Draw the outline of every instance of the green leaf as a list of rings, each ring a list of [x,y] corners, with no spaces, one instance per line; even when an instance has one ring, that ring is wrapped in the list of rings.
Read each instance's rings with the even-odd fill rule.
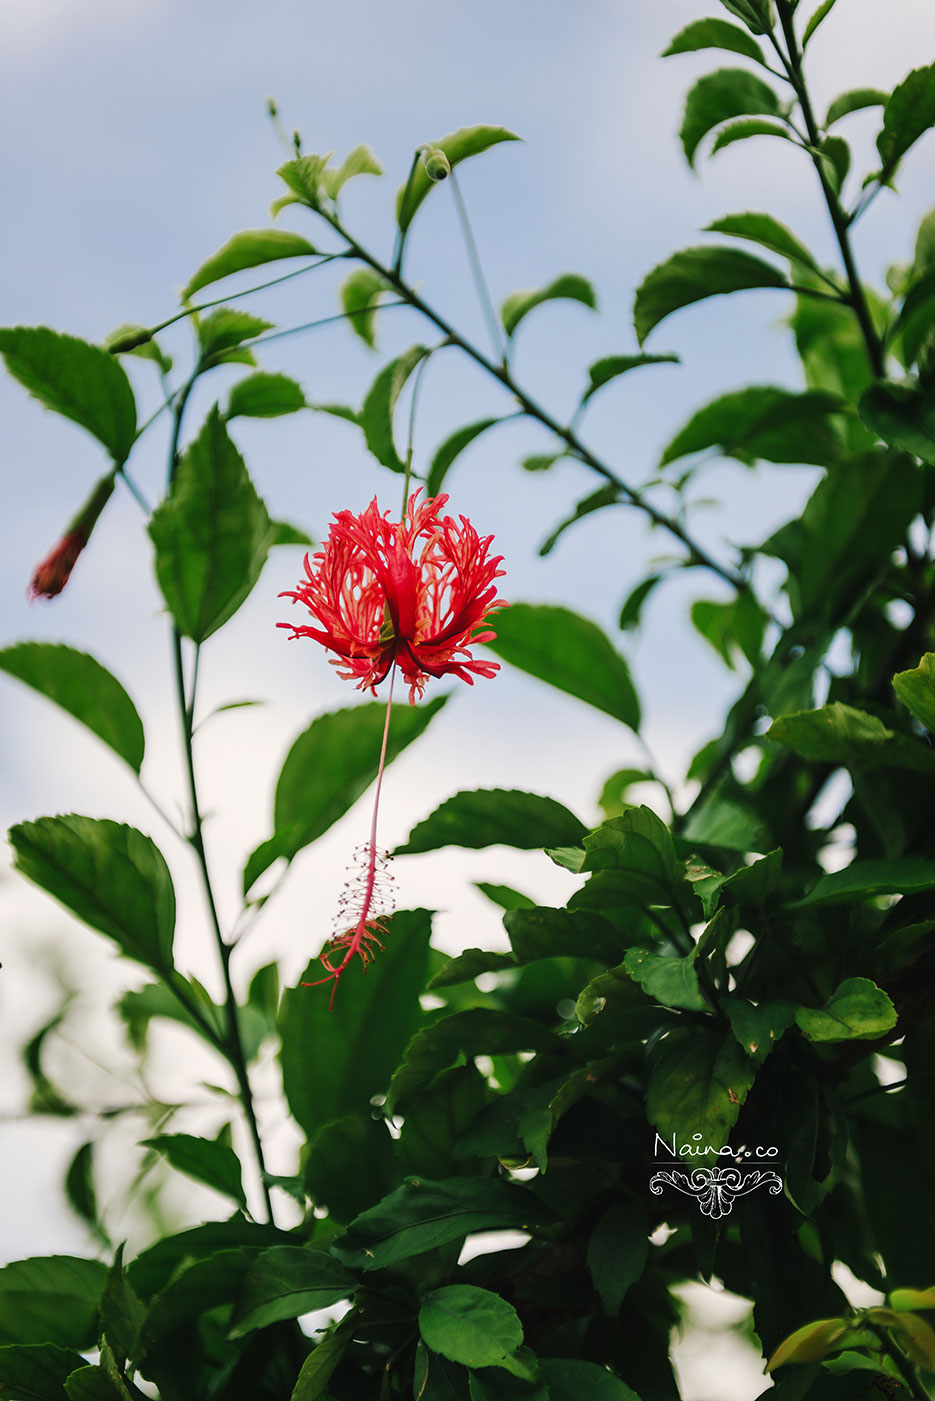
[[[201,366],[205,368],[228,362],[254,363],[251,351],[240,349],[244,341],[254,339],[273,327],[271,323],[234,307],[220,307],[202,319],[196,321],[196,327],[201,353]]]
[[[97,735],[138,773],[144,755],[144,737],[142,723],[132,700],[119,682],[91,656],[63,644],[39,642],[24,642],[0,649],[0,669],[19,680],[55,703]]]
[[[818,273],[819,267],[813,255],[788,228],[769,213],[747,212],[724,216],[705,226],[704,232],[721,233],[752,241],[773,252],[805,265]]]
[[[325,1124],[308,1143],[303,1184],[317,1206],[326,1206],[332,1221],[347,1223],[397,1186],[400,1174],[394,1169],[393,1142],[383,1118],[374,1118],[370,1104],[362,1112]]]
[[[366,1109],[372,1096],[385,1090],[393,1071],[421,1018],[418,998],[425,985],[431,917],[427,910],[400,911],[385,921],[385,948],[367,969],[366,978],[356,965],[344,975],[333,1012],[328,1011],[328,987],[310,988],[299,986],[284,993],[280,1014],[282,1045],[281,1060],[285,1093],[293,1115],[309,1137],[323,1124]],[[304,981],[313,981],[323,973],[319,964],[313,961],[305,971]]]
[[[925,858],[906,857],[899,859],[856,861],[844,868],[819,878],[805,897],[795,903],[794,908],[808,908],[839,903],[850,903],[856,898],[868,899],[890,894],[911,895],[935,888],[935,863]]]
[[[461,1177],[438,1181],[412,1177],[375,1207],[361,1214],[335,1243],[333,1250],[350,1269],[368,1270],[385,1268],[478,1231],[493,1229],[526,1229],[550,1219],[550,1214],[528,1189],[499,1178]]]
[[[397,453],[393,435],[393,417],[399,395],[411,374],[430,352],[424,346],[416,345],[389,363],[379,372],[365,399],[358,418],[365,435],[367,447],[380,463],[399,473],[405,472],[405,463]]]
[[[318,252],[304,237],[290,231],[267,229],[242,231],[234,235],[196,271],[183,290],[182,300],[187,301],[202,288],[235,273],[285,258],[314,256]]]
[[[690,23],[678,33],[661,56],[664,57],[711,48],[715,48],[739,53],[760,63],[764,62],[762,50],[748,32],[727,21],[711,18]]]
[[[101,1262],[61,1255],[15,1261],[0,1269],[0,1343],[33,1344],[46,1343],[61,1348],[84,1349],[95,1345],[97,1305],[107,1280],[107,1269]]]
[[[466,127],[430,143],[433,148],[443,151],[452,169],[464,160],[481,153],[502,142],[520,140],[513,132],[501,127],[479,125],[471,127]],[[409,183],[401,187],[397,194],[396,211],[399,228],[404,232],[408,229],[417,210],[434,185],[426,172],[422,161],[417,161]]]
[[[557,278],[542,288],[519,291],[508,296],[501,305],[501,318],[508,337],[512,337],[521,321],[537,306],[554,299],[568,299],[575,300],[593,309],[597,308],[597,297],[592,284],[582,276],[568,273]]]
[[[628,808],[620,817],[610,819],[584,838],[586,857],[583,868],[587,871],[613,871],[623,877],[617,886],[638,903],[668,903],[679,877],[673,842],[667,828],[650,808],[644,806]]]
[[[637,290],[634,308],[634,325],[641,346],[653,328],[673,312],[709,297],[755,288],[789,288],[788,280],[780,270],[760,259],[734,248],[706,246],[682,250],[652,270]]]
[[[136,437],[136,405],[129,379],[115,357],[99,347],[43,327],[0,328],[0,352],[11,375],[47,408],[79,424],[103,445],[117,465],[122,465],[129,455]]]
[[[597,361],[589,367],[588,372],[590,384],[582,397],[582,402],[586,402],[596,392],[613,379],[625,373],[648,365],[666,363],[681,363],[679,356],[672,354],[635,354],[610,356]]]
[[[729,11],[741,19],[754,34],[764,34],[774,29],[776,21],[774,0],[721,0],[722,5]],[[797,4],[799,0],[792,0],[792,9]]]
[[[86,1359],[76,1352],[50,1344],[0,1345],[0,1397],[18,1401],[66,1401],[65,1380],[73,1371],[86,1365]]]
[[[893,687],[898,697],[918,720],[929,730],[935,732],[935,653],[929,652],[924,655],[916,668],[899,673],[893,677]],[[0,666],[4,655],[0,652]]]
[[[837,1349],[849,1328],[848,1321],[840,1319],[826,1319],[807,1324],[797,1330],[783,1341],[770,1358],[766,1365],[766,1371],[770,1372],[787,1363],[806,1363],[818,1361]]]
[[[556,463],[564,459],[568,454],[563,451],[553,453],[528,455],[522,459],[520,464],[525,471],[532,472],[541,472],[550,470]]]
[[[532,908],[535,902],[527,896],[511,887],[487,882],[476,882],[476,888],[490,900],[505,910],[510,910],[522,908]]]
[[[614,483],[608,483],[578,502],[573,512],[556,526],[539,548],[539,555],[545,557],[552,551],[559,539],[567,529],[586,516],[605,507],[621,504],[623,500],[618,486]],[[533,459],[527,459],[525,466]],[[554,461],[560,460],[555,456]]]
[[[455,1146],[460,1135],[469,1129],[489,1098],[487,1082],[472,1063],[447,1070],[414,1100],[406,1115],[401,1134],[396,1145],[396,1159],[402,1172],[439,1180],[469,1171],[471,1165],[455,1157]]]
[[[640,947],[632,947],[625,955],[624,966],[628,974],[643,986],[647,994],[662,1005],[692,1011],[705,1011],[708,1005],[700,990],[694,956],[673,957],[656,954]]]
[[[745,592],[726,602],[700,599],[691,604],[690,616],[693,626],[712,646],[731,669],[736,666],[736,654],[738,649],[754,668],[759,662],[766,621],[766,617],[752,594]]]
[[[126,1025],[129,1042],[138,1052],[146,1048],[149,1023],[153,1017],[163,1017],[186,1026],[200,1036],[205,1037],[205,1029],[164,983],[150,983],[139,989],[126,991],[116,1005],[116,1010]],[[201,984],[176,974],[172,985],[186,988],[190,1001],[199,1007],[217,1037],[223,1038],[226,1021],[226,1012],[212,1001]]]
[[[903,454],[874,451],[849,459],[845,466],[826,475],[813,493],[799,519],[768,541],[764,551],[777,554],[791,570],[787,587],[795,616],[835,616],[839,607],[859,594],[877,577],[892,551],[900,546],[908,527],[922,505],[922,479],[918,468]]]
[[[767,1001],[755,1006],[735,995],[725,1000],[723,1005],[733,1032],[738,1042],[757,1067],[763,1063],[773,1047],[783,1034],[795,1021],[797,1009],[793,1003],[782,1000]]]
[[[118,1351],[122,1359],[133,1355],[141,1324],[145,1315],[145,1308],[129,1283],[123,1263],[123,1244],[117,1250],[99,1306],[100,1323],[102,1331],[112,1347]]]
[[[304,392],[299,384],[287,376],[279,373],[256,372],[239,381],[231,389],[225,418],[229,420],[238,416],[261,418],[279,417],[306,408]]]
[[[245,601],[258,579],[272,542],[273,528],[267,510],[251,483],[245,464],[226,431],[222,417],[215,406],[198,437],[181,458],[169,495],[154,512],[148,528],[156,548],[156,572],[160,588],[180,632],[199,644],[218,630]]]
[[[684,1137],[701,1132],[703,1146],[715,1151],[724,1146],[754,1079],[755,1068],[732,1035],[725,1038],[713,1031],[680,1031],[672,1031],[665,1037],[650,1071],[646,1092],[646,1110],[648,1118],[664,1139],[670,1139],[674,1132]]]
[[[895,1026],[898,1019],[896,1010],[888,996],[869,979],[858,977],[848,979],[841,983],[822,1009],[798,1007],[794,1016],[797,1025],[809,1041],[825,1043],[854,1039],[874,1039]],[[935,872],[931,879],[935,885]]]
[[[479,1369],[472,1369],[464,1374],[469,1377],[469,1401],[549,1401],[549,1393],[537,1369],[533,1378],[517,1376],[501,1368],[487,1367]],[[453,1401],[460,1393],[449,1391],[423,1395],[419,1394],[419,1401]],[[529,1372],[536,1366],[534,1356],[528,1348],[522,1348],[513,1356],[516,1361],[527,1362]],[[432,1358],[435,1363],[456,1370],[464,1371],[438,1355],[426,1352],[426,1356]]]
[[[163,973],[172,968],[172,949],[175,919],[175,896],[169,869],[155,844],[136,829],[104,819],[94,819],[73,814],[22,823],[12,828],[8,836],[15,853],[15,867],[93,928],[113,939],[124,954]]]
[[[331,1255],[322,1250],[299,1246],[275,1246],[258,1255],[248,1268],[229,1335],[238,1338],[255,1329],[264,1328],[277,1321],[297,1318],[306,1313],[329,1307],[350,1297],[357,1285],[356,1277]]]
[[[913,70],[893,91],[885,105],[882,129],[877,138],[877,147],[882,160],[881,181],[888,182],[902,158],[914,143],[928,130],[935,126],[935,64]]]
[[[616,963],[620,956],[620,939],[612,925],[594,912],[540,907],[514,909],[505,913],[503,922],[508,933],[516,962],[522,964],[545,958],[561,957],[590,958],[605,963]]]
[[[892,1291],[888,1298],[888,1303],[893,1310],[899,1312],[906,1311],[935,1309],[935,1286],[923,1290],[909,1289],[899,1289]]]
[[[461,428],[444,441],[437,449],[430,465],[426,481],[426,497],[433,497],[440,494],[443,482],[450,468],[459,455],[479,436],[491,427],[504,420],[494,417],[484,419]]]
[[[421,1336],[428,1347],[453,1361],[472,1367],[501,1366],[508,1355],[516,1352],[523,1342],[523,1329],[519,1318],[512,1306],[496,1294],[472,1285],[450,1285],[432,1291],[423,1297],[418,1319]]]
[[[150,1303],[141,1327],[134,1360],[142,1363],[148,1358],[150,1363],[166,1356],[167,1339],[194,1320],[214,1309],[234,1303],[239,1294],[244,1276],[253,1256],[253,1252],[245,1248],[222,1249],[202,1259],[183,1258],[179,1267]],[[148,1365],[142,1369],[148,1373]]]
[[[824,124],[825,130],[850,113],[878,106],[886,106],[889,94],[874,88],[859,88],[842,93],[829,106]]]
[[[498,656],[512,665],[568,694],[583,700],[635,730],[640,724],[639,702],[626,663],[597,624],[565,608],[553,606],[516,603],[498,613],[496,618],[497,638],[486,645]]]
[[[662,580],[664,576],[660,574],[651,574],[645,578],[627,595],[621,607],[618,623],[621,630],[625,631],[637,628],[641,625],[643,608],[648,598]]]
[[[860,417],[870,429],[892,447],[908,451],[926,462],[935,464],[935,394],[923,391],[910,383],[879,381],[870,386],[861,397],[859,404]]]
[[[785,744],[806,759],[839,764],[858,772],[880,766],[930,773],[935,769],[935,752],[920,741],[888,729],[880,719],[836,701],[817,710],[800,712],[778,718],[766,733],[769,739]]]
[[[833,416],[845,406],[839,398],[821,391],[790,392],[773,386],[752,386],[719,397],[696,412],[665,448],[660,462],[663,466],[689,455],[716,448],[724,455],[748,464],[758,460],[831,466],[841,458],[844,447]]]
[[[72,1159],[66,1172],[64,1184],[66,1198],[70,1206],[99,1240],[106,1242],[106,1235],[101,1229],[93,1174],[94,1142],[89,1140],[80,1146]]]
[[[275,202],[272,207],[273,214],[278,213],[281,208],[291,203],[298,202],[303,203],[314,209],[318,209],[320,205],[323,185],[322,176],[332,153],[324,155],[309,154],[292,159],[278,169],[277,173],[291,191],[293,197],[286,197]]]
[[[743,140],[758,136],[777,137],[786,140],[793,140],[790,132],[775,123],[760,119],[742,119],[724,125],[716,135],[709,153],[710,157]]]
[[[827,136],[816,148],[827,177],[836,194],[840,194],[850,169],[852,158],[850,148],[843,138],[836,136]]]
[[[404,1060],[393,1076],[387,1098],[389,1112],[408,1112],[409,1105],[438,1075],[461,1056],[512,1054],[521,1051],[550,1051],[563,1053],[566,1049],[559,1037],[538,1023],[515,1014],[481,1008],[473,1008],[449,1016],[417,1033],[406,1048]]]
[[[271,526],[272,535],[270,547],[289,545],[308,547],[315,543],[311,537],[302,529],[284,521],[272,521]],[[238,705],[247,704],[260,704],[263,702],[246,701],[232,703],[232,705],[224,707],[218,707],[214,713],[226,709],[234,708]]]
[[[804,50],[815,31],[836,4],[838,0],[823,0],[810,18],[803,33],[801,44],[802,49]]]
[[[352,1340],[353,1328],[346,1323],[325,1335],[304,1362],[291,1397],[291,1401],[318,1401],[331,1395],[327,1390],[328,1382]]]
[[[553,798],[514,790],[482,789],[455,794],[412,830],[407,842],[396,849],[395,856],[436,850],[449,844],[475,849],[500,844],[525,849],[576,843],[586,830],[582,822]]]
[[[456,957],[449,960],[434,974],[427,986],[427,990],[431,991],[440,987],[452,986],[471,980],[484,973],[506,969],[515,969],[518,965],[512,954],[495,952],[476,948],[468,948]]]
[[[612,1318],[617,1316],[628,1289],[641,1277],[648,1255],[649,1224],[644,1204],[625,1197],[606,1211],[592,1231],[587,1250],[587,1263],[595,1288],[600,1295],[606,1313]]]
[[[782,870],[783,853],[780,849],[776,849],[749,865],[741,868],[723,882],[721,890],[731,901],[743,906],[751,905],[758,908],[763,906],[774,889]]]
[[[319,716],[294,742],[284,763],[277,784],[274,806],[274,835],[252,853],[245,866],[243,882],[244,895],[279,856],[290,860],[303,848],[316,840],[352,807],[377,776],[381,739],[385,725],[386,705],[372,701]],[[392,719],[386,751],[386,764],[390,763],[422,733],[447,700],[443,695],[420,707],[398,707]]]
[[[688,163],[693,166],[696,152],[705,135],[717,125],[736,117],[764,114],[770,116],[780,116],[782,109],[780,102],[772,88],[760,78],[743,69],[721,69],[698,80],[688,93],[680,136]]]
[[[321,175],[321,183],[330,199],[336,199],[344,185],[348,180],[362,174],[380,176],[384,173],[382,166],[369,145],[361,144],[353,148],[338,168],[323,168]]]
[[[640,1401],[639,1397],[625,1384],[606,1368],[595,1363],[575,1358],[548,1357],[541,1359],[540,1367],[549,1389],[550,1401],[581,1401],[585,1397],[590,1401]]]
[[[222,1141],[212,1140],[187,1134],[162,1134],[141,1141],[141,1144],[162,1153],[173,1167],[200,1182],[246,1206],[246,1201],[242,1181],[240,1161],[233,1149]]]
[[[390,289],[382,275],[363,265],[352,271],[342,283],[339,292],[342,308],[347,315],[350,328],[371,348],[375,348],[375,318],[380,296]]]

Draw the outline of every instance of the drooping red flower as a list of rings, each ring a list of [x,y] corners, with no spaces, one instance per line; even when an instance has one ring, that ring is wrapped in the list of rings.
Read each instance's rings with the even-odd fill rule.
[[[500,667],[496,662],[474,659],[469,647],[495,639],[488,615],[506,603],[496,597],[496,579],[502,577],[502,556],[489,556],[493,536],[480,537],[467,517],[441,516],[447,494],[419,502],[415,492],[403,521],[391,521],[374,500],[359,517],[348,510],[337,512],[321,550],[305,558],[305,575],[297,589],[280,594],[306,606],[318,625],[277,624],[291,630],[293,637],[309,636],[337,655],[331,660],[343,678],[356,679],[358,688],[373,691],[396,664],[410,688],[410,703],[422,694],[427,678],[452,674],[473,685],[473,675],[492,677]]]

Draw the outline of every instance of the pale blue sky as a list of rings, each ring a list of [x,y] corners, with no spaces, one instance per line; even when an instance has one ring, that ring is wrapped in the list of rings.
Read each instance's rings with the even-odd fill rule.
[[[390,248],[392,195],[417,144],[474,121],[509,126],[525,138],[463,167],[462,180],[494,298],[572,270],[592,278],[601,298],[598,316],[574,304],[542,309],[520,332],[516,373],[545,402],[567,415],[593,359],[634,349],[631,291],[648,269],[718,215],[750,208],[774,211],[827,261],[835,255],[812,171],[799,153],[752,143],[724,153],[696,176],[687,170],[677,139],[682,96],[693,77],[732,59],[711,53],[660,61],[667,39],[690,19],[720,11],[714,0],[592,0],[580,4],[480,1],[469,7],[408,0],[323,5],[202,0],[0,0],[0,191],[0,302],[4,324],[49,324],[96,341],[121,321],[157,322],[174,310],[176,288],[236,229],[266,226],[281,156],[263,111],[270,93],[313,151],[371,143],[389,175],[348,187],[347,220],[374,247]],[[48,607],[26,604],[27,580],[105,464],[95,444],[0,377],[3,438],[0,639],[59,638],[92,651],[131,689],[146,722],[156,788],[169,806],[180,789],[166,635],[138,511],[124,495],[115,498],[65,594]],[[631,737],[610,719],[505,670],[496,681],[458,690],[443,720],[387,777],[382,837],[390,845],[450,792],[473,786],[517,786],[554,794],[590,821],[604,776],[639,756]],[[241,858],[268,831],[271,775],[311,714],[354,699],[312,645],[286,647],[276,594],[297,578],[298,552],[276,552],[253,602],[205,649],[205,702],[263,694],[272,704],[219,719],[204,736],[205,798],[219,813],[210,833],[228,919]],[[570,504],[599,484],[580,466],[530,478],[516,466],[521,455],[547,447],[534,425],[514,425],[483,441],[451,473],[452,509],[467,512],[507,557],[506,598],[566,603],[614,630],[618,605],[651,556],[670,547],[628,511],[607,512],[571,532],[546,562],[533,551]],[[603,392],[589,415],[585,435],[630,482],[649,476],[657,450],[700,403],[751,380],[795,385],[795,365],[778,322],[788,309],[781,295],[756,293],[691,309],[658,328],[647,348],[680,353],[684,365],[644,371]],[[3,821],[69,809],[135,821],[164,844],[183,896],[197,900],[187,863],[113,760],[66,719],[0,679]],[[271,511],[322,535],[333,509],[396,501],[399,482],[364,456],[355,429],[316,414],[239,427],[235,432]],[[690,597],[723,591],[698,575],[673,587],[650,607],[645,636],[623,642],[645,700],[649,739],[672,776],[721,717],[732,680],[684,621]],[[843,87],[890,86],[935,49],[929,0],[871,0],[842,0],[813,44],[811,66],[820,106]],[[400,903],[434,903],[453,911],[441,924],[453,945],[497,940],[497,917],[465,881],[501,878],[559,903],[569,887],[542,857],[501,852],[416,857],[400,871]],[[279,952],[291,977],[325,938],[345,853],[361,838],[362,809],[296,866],[292,884],[244,954],[240,975]],[[730,498],[726,511],[700,515],[697,528],[712,545],[763,538],[808,491],[809,471],[782,467],[754,474],[731,464],[711,470],[703,494]],[[406,266],[428,296],[479,341],[484,334],[447,188],[439,187],[418,217]],[[359,402],[380,363],[341,326],[271,346],[263,365],[293,373],[313,399]],[[858,252],[871,279],[893,258],[906,258],[934,187],[935,138],[907,158],[900,199],[882,195],[858,231]],[[423,461],[450,429],[502,407],[504,398],[451,350],[428,373],[416,442]],[[336,278],[328,272],[251,306],[286,325],[334,311]],[[0,889],[6,929],[38,923],[52,936],[66,928],[66,916],[17,882]],[[96,936],[74,928],[66,955],[72,969],[97,968],[102,990],[138,973],[103,957]],[[3,956],[3,1021],[30,979],[31,950],[19,938]],[[27,1210],[0,1256],[60,1245],[60,1220],[46,1228]],[[211,980],[196,904],[180,923],[180,961]],[[416,316],[393,311],[380,327],[383,356],[426,335]],[[165,444],[154,432],[135,469],[149,496],[158,495]],[[848,132],[869,169],[875,115],[849,117]],[[13,1031],[38,1024],[45,994],[38,978]],[[150,366],[132,365],[143,413],[157,401]],[[282,224],[319,233],[290,210]],[[184,363],[185,334],[165,338]],[[55,1140],[49,1183],[67,1150]],[[216,394],[234,377],[215,371]]]

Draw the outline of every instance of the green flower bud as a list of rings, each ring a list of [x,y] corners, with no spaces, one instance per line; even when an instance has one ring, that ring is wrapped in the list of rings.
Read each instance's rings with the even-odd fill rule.
[[[435,147],[427,147],[423,149],[422,158],[424,168],[430,180],[437,183],[447,178],[451,171],[450,161],[444,151]]]

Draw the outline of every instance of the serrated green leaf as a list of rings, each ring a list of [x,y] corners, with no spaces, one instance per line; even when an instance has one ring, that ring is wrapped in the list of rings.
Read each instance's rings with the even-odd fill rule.
[[[350,179],[362,174],[381,176],[384,172],[380,163],[370,146],[365,144],[354,146],[339,168],[324,168],[321,173],[321,183],[329,198],[336,199],[344,185]]]
[[[499,844],[531,849],[576,842],[585,833],[584,824],[565,807],[552,798],[516,790],[482,789],[458,793],[448,799],[413,829],[406,843],[396,849],[394,855],[414,854],[438,849],[447,845],[456,845],[474,849]]]
[[[555,606],[515,603],[496,615],[497,638],[487,644],[494,653],[510,664],[599,709],[633,729],[638,729],[640,721],[639,703],[626,662],[595,623],[567,609]]]
[[[775,123],[760,119],[742,119],[723,126],[716,134],[709,153],[709,158],[738,142],[759,136],[777,137],[788,141],[793,139],[790,132]]]
[[[277,1321],[297,1318],[303,1314],[328,1307],[350,1297],[357,1285],[356,1277],[328,1252],[301,1246],[274,1246],[258,1255],[247,1268],[230,1332],[231,1337],[241,1337],[252,1330],[264,1328]]]
[[[122,465],[129,455],[136,437],[136,404],[128,377],[115,357],[99,347],[44,327],[0,328],[0,352],[11,375],[47,408],[79,424],[95,437],[106,449],[116,464]]]
[[[549,1213],[527,1189],[498,1178],[466,1177],[436,1181],[412,1177],[378,1205],[358,1216],[333,1246],[336,1255],[351,1269],[370,1270],[384,1268],[477,1231],[491,1229],[525,1229],[549,1219]]]
[[[342,308],[346,315],[351,330],[371,348],[375,348],[375,319],[380,297],[389,289],[384,278],[369,267],[363,266],[352,271],[342,283],[339,292]]]
[[[418,1318],[421,1336],[428,1347],[454,1361],[470,1367],[501,1366],[508,1355],[516,1352],[523,1342],[523,1329],[518,1314],[507,1301],[489,1291],[470,1285],[449,1285],[432,1291],[423,1297]]]
[[[624,967],[629,975],[642,985],[648,995],[662,1005],[692,1011],[705,1011],[708,1005],[700,989],[694,956],[674,957],[660,955],[639,947],[634,947],[627,951],[624,960]]]
[[[808,21],[803,33],[801,46],[803,51],[816,30],[833,8],[838,0],[822,0]]]
[[[66,1401],[65,1381],[72,1372],[86,1365],[86,1359],[74,1351],[48,1343],[0,1346],[0,1396],[15,1401]]]
[[[51,1344],[58,1348],[84,1349],[93,1346],[97,1338],[96,1327],[97,1305],[106,1283],[107,1269],[101,1262],[62,1255],[14,1261],[0,1269],[0,1343],[27,1344]]]
[[[227,433],[217,407],[210,413],[201,432],[181,458],[168,496],[151,516],[149,531],[156,548],[156,573],[160,588],[180,632],[200,644],[227,622],[248,597],[264,566],[273,535],[272,522],[248,475],[245,464]]]
[[[921,723],[929,730],[935,732],[935,653],[929,652],[924,655],[916,668],[902,672],[893,677],[893,687],[898,697]],[[3,653],[0,653],[0,664],[2,664]]]
[[[464,160],[484,151],[501,142],[521,139],[506,128],[481,125],[463,128],[430,143],[433,148],[444,152],[452,169]],[[400,187],[396,201],[397,222],[403,232],[407,231],[417,210],[434,185],[422,162],[418,161],[408,183]]]
[[[426,481],[426,497],[435,497],[440,493],[444,479],[457,457],[480,435],[503,419],[494,417],[483,419],[459,429],[443,442],[436,451],[430,465]]]
[[[709,297],[744,290],[764,288],[789,288],[788,278],[775,267],[742,251],[728,247],[697,247],[680,251],[652,270],[637,290],[634,308],[634,323],[639,343],[643,344],[648,335],[661,321],[674,312]]]
[[[686,456],[716,448],[724,455],[748,463],[758,460],[831,466],[842,457],[843,443],[834,417],[845,405],[835,396],[819,391],[792,392],[773,386],[752,386],[720,397],[696,412],[664,449],[660,462],[663,467]]]
[[[505,913],[503,922],[509,936],[516,963],[523,964],[542,958],[564,957],[589,958],[606,963],[616,963],[620,956],[621,940],[611,924],[596,913],[544,907],[514,909]]]
[[[582,397],[582,402],[589,400],[594,393],[615,378],[634,369],[654,364],[671,363],[681,363],[679,357],[673,354],[635,354],[633,355],[620,355],[605,357],[591,365],[588,371],[590,384]]]
[[[304,237],[290,231],[274,229],[241,231],[235,234],[213,255],[202,264],[183,289],[182,300],[187,301],[202,288],[235,273],[285,258],[315,256],[318,252]]]
[[[24,642],[0,649],[0,670],[16,678],[59,706],[94,733],[138,773],[144,756],[144,737],[142,723],[132,700],[119,682],[91,656],[66,645],[42,642]]]
[[[325,1123],[366,1110],[373,1095],[385,1091],[391,1075],[420,1020],[419,996],[425,985],[431,917],[427,910],[400,911],[385,920],[384,948],[364,974],[355,964],[344,976],[331,1013],[327,987],[296,987],[284,993],[279,1022],[282,1039],[281,1060],[285,1093],[293,1116],[310,1137]],[[323,975],[321,965],[315,960],[307,968],[302,980],[312,982]],[[327,1073],[309,1075],[309,1066],[327,1067]]]
[[[859,402],[859,412],[864,423],[890,446],[910,452],[924,461],[935,465],[935,394],[924,391],[910,383],[878,381],[865,391]]]
[[[674,1132],[682,1138],[701,1132],[701,1144],[715,1152],[725,1145],[754,1079],[754,1067],[732,1035],[725,1038],[713,1031],[679,1031],[666,1035],[650,1071],[646,1092],[646,1114],[663,1139],[669,1140]]]
[[[788,228],[770,214],[750,211],[721,217],[705,227],[705,232],[721,233],[754,242],[775,253],[806,265],[817,272],[819,268],[814,256]]]
[[[727,21],[710,18],[691,22],[678,33],[661,55],[663,57],[713,48],[739,53],[760,63],[764,62],[762,50],[748,32]]]
[[[723,1006],[736,1039],[756,1066],[760,1066],[786,1030],[795,1022],[796,1008],[793,1003],[779,999],[764,1002],[754,1006],[735,994],[724,1001]]]
[[[888,767],[926,773],[935,772],[935,753],[920,741],[887,728],[879,718],[836,701],[819,709],[783,716],[774,721],[766,735],[769,739],[785,744],[807,759],[844,765],[857,772],[874,767]]]
[[[935,64],[913,70],[893,91],[885,105],[882,129],[877,138],[877,146],[882,162],[880,177],[883,181],[889,181],[904,155],[921,136],[935,125]]]
[[[869,979],[857,977],[848,979],[840,984],[824,1007],[818,1009],[798,1007],[795,1014],[796,1024],[809,1041],[827,1043],[855,1039],[875,1039],[895,1026],[898,1019],[896,1010],[888,996]]]
[[[769,32],[775,27],[776,19],[774,0],[721,0],[722,5],[729,11],[742,19],[753,34],[764,34]],[[793,8],[798,1],[793,0]]]
[[[166,862],[153,842],[136,829],[104,819],[94,819],[72,814],[22,823],[12,828],[8,836],[15,853],[15,868],[93,928],[113,939],[124,954],[162,973],[171,968],[175,917],[175,894]]]
[[[195,321],[201,353],[201,363],[204,368],[230,361],[248,363],[253,363],[252,354],[248,351],[241,353],[240,348],[245,341],[253,340],[272,327],[272,323],[233,307],[219,307],[204,318]]]
[[[318,716],[292,745],[278,777],[274,805],[274,834],[251,853],[244,870],[243,885],[244,895],[279,856],[290,860],[303,848],[316,840],[349,810],[377,776],[381,743],[386,716],[386,705],[374,701]],[[447,701],[443,695],[419,707],[398,707],[390,727],[385,762],[390,763],[420,735]]]
[[[561,299],[575,300],[593,309],[597,308],[597,297],[592,284],[582,276],[575,274],[567,274],[559,277],[540,289],[532,289],[513,293],[504,300],[501,307],[501,319],[508,337],[512,337],[520,323],[534,308],[550,300]]]
[[[703,138],[716,126],[733,118],[756,115],[779,116],[782,109],[779,99],[771,87],[761,79],[746,70],[738,69],[721,69],[698,80],[688,93],[680,136],[687,161],[693,167],[695,154]]]
[[[245,1206],[246,1202],[242,1181],[240,1161],[233,1149],[222,1141],[212,1140],[187,1134],[161,1134],[141,1141],[141,1145],[152,1148],[164,1155],[174,1168]]]
[[[829,106],[824,125],[826,129],[850,113],[876,106],[884,106],[888,99],[888,94],[876,88],[859,88],[842,93]]]
[[[320,204],[323,183],[322,176],[333,152],[325,155],[309,154],[292,159],[278,169],[277,173],[300,203],[304,203],[315,210]],[[294,198],[287,197],[276,202],[273,207],[273,213],[288,203],[295,202]]]
[[[393,435],[393,418],[397,400],[410,375],[430,352],[426,347],[417,345],[387,364],[378,374],[365,399],[357,419],[363,430],[368,448],[381,464],[398,473],[405,472],[405,463],[397,452]]]
[[[240,416],[260,418],[271,418],[290,414],[306,407],[304,392],[299,384],[287,376],[279,373],[256,372],[237,382],[230,392],[225,418],[230,419]]]
[[[430,1084],[439,1072],[447,1068],[460,1056],[510,1054],[520,1051],[562,1051],[562,1043],[559,1037],[536,1022],[507,1012],[475,1008],[449,1016],[417,1033],[407,1046],[404,1059],[392,1079],[386,1102],[391,1112],[406,1112],[410,1100]]]

